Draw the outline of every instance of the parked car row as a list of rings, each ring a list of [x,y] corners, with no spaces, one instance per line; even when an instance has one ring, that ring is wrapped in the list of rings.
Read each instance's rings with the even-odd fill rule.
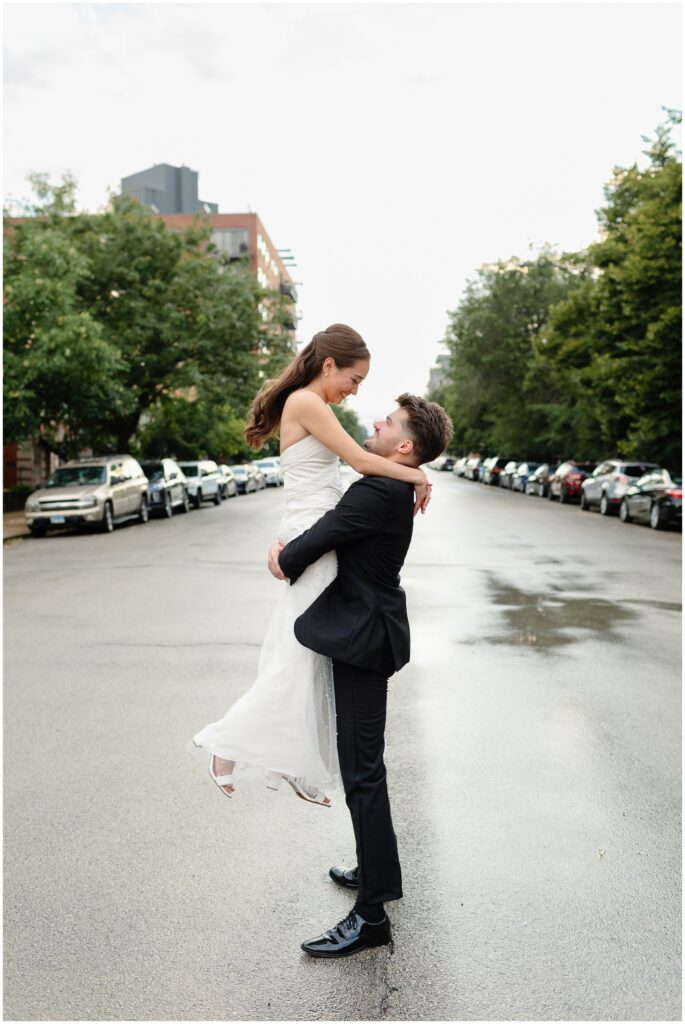
[[[216,505],[229,498],[284,483],[279,457],[271,457],[237,466],[219,465],[212,460],[196,460],[177,462],[169,457],[140,462],[128,455],[111,455],[69,461],[57,469],[46,482],[41,482],[27,500],[24,508],[27,526],[34,537],[44,537],[48,530],[72,527],[94,527],[103,532],[112,532],[116,524],[133,518],[144,524],[152,514],[170,519],[176,511],[184,513],[209,501]]]
[[[482,459],[478,454],[454,460],[453,473],[457,476],[493,486],[499,486],[530,495],[556,500],[561,504],[577,502],[585,512],[595,508],[604,516],[618,513],[622,522],[646,521],[656,530],[671,524],[682,526],[682,479],[654,463],[636,460],[607,459],[599,463],[573,460],[566,460],[558,464],[532,462],[498,456]]]

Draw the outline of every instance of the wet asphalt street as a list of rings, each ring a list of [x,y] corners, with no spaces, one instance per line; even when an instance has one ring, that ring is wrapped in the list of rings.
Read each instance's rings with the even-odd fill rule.
[[[206,1020],[680,1020],[680,534],[659,532],[436,473],[432,508],[418,523],[403,577],[412,623],[413,661],[391,680],[386,757],[406,898],[389,908],[396,944],[336,963],[306,958],[298,944],[344,917],[352,901],[326,878],[330,864],[352,864],[354,844],[343,799],[327,810],[247,782],[230,802],[212,785],[185,748],[192,733],[221,715],[252,681],[268,618],[281,586],[265,572],[266,551],[281,515],[282,491],[249,495],[163,522],[120,527],[110,536],[73,534],[5,545],[5,1017],[9,1019]]]

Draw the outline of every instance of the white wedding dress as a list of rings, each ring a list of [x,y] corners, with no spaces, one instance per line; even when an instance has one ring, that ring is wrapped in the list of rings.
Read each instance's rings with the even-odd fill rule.
[[[238,783],[245,770],[256,767],[268,772],[271,786],[283,776],[292,778],[306,789],[323,791],[339,783],[332,663],[330,659],[301,646],[294,636],[294,621],[336,577],[337,561],[333,550],[308,567],[294,585],[284,583],[260,653],[256,680],[219,721],[208,725],[193,737],[194,748],[236,763],[232,774]],[[287,448],[280,458],[284,476],[285,514],[278,529],[277,538],[284,544],[302,533],[339,502],[342,492],[337,456],[311,434]]]

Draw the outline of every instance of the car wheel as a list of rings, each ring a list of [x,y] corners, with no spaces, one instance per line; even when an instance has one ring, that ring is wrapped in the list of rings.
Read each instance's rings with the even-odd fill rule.
[[[114,525],[113,512],[111,502],[107,501],[105,504],[103,511],[103,516],[100,525],[100,532],[111,533],[114,529]]]
[[[138,513],[138,521],[143,524],[147,523],[149,519],[149,513],[147,499],[145,496],[142,496],[140,505]]]
[[[600,500],[600,504],[599,509],[601,515],[606,516],[610,515],[611,511],[611,506],[606,492],[603,492]]]
[[[39,526],[32,525],[29,527],[31,535],[35,538],[41,538],[45,537],[47,532],[46,528]]]
[[[630,523],[631,519],[628,502],[624,497],[621,502],[619,509],[619,517],[622,522],[626,523]]]
[[[581,490],[580,497],[580,506],[581,510],[586,511],[590,511],[590,507],[586,497],[586,494],[584,490]]]
[[[164,517],[169,518],[173,517],[173,509],[170,494],[167,492],[165,496],[163,512]]]
[[[200,489],[199,489],[193,497],[193,507],[196,509],[200,509],[202,502],[202,493]]]
[[[664,521],[662,516],[660,507],[657,502],[654,501],[650,509],[649,520],[651,527],[656,530],[661,529],[664,525]]]
[[[219,490],[218,489],[214,497],[213,502],[217,506],[221,504],[222,498],[221,500],[221,495]]]

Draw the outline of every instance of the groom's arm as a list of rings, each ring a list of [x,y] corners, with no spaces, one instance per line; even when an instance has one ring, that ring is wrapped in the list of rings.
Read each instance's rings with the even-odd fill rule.
[[[282,570],[291,583],[295,582],[306,568],[327,552],[344,544],[381,531],[386,523],[392,503],[397,500],[397,495],[392,493],[396,482],[380,477],[364,477],[349,487],[336,507],[323,515],[312,527],[286,545],[280,553],[278,560]]]

